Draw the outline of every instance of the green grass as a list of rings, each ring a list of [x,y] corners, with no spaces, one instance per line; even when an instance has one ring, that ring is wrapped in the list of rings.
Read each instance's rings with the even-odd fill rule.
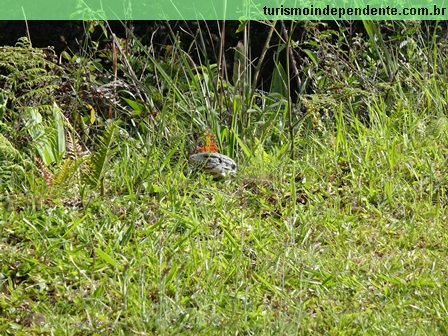
[[[54,184],[49,188],[33,166],[33,143],[19,153],[14,142],[13,120],[4,120],[11,131],[2,141],[0,160],[9,169],[0,170],[1,203],[0,226],[0,335],[396,335],[442,335],[448,333],[447,235],[448,130],[445,63],[448,47],[436,42],[437,35],[428,37],[418,24],[365,22],[368,38],[352,37],[358,42],[349,55],[345,51],[351,40],[346,30],[320,32],[319,23],[305,23],[312,28],[300,46],[314,59],[300,68],[303,84],[314,93],[301,95],[300,106],[288,106],[288,99],[275,92],[255,92],[258,98],[243,97],[231,90],[251,83],[225,83],[219,90],[212,64],[199,70],[190,66],[190,57],[176,46],[167,59],[157,60],[142,47],[128,57],[141,78],[146,78],[136,94],[120,92],[131,108],[114,111],[122,123],[111,124],[108,132],[99,106],[94,126],[88,120],[71,120],[74,126],[91,132],[81,133],[95,157],[79,169],[96,177],[93,184],[75,173],[74,164],[53,165]],[[223,153],[232,156],[238,164],[237,177],[221,181],[188,170],[187,154],[195,145],[195,134],[212,129]],[[131,84],[126,74],[131,68],[120,63],[120,75]],[[391,30],[375,45],[381,27]],[[139,101],[138,94],[151,94],[150,101]],[[51,123],[45,123],[44,133],[51,129]],[[72,106],[84,106],[81,98]]]
[[[447,144],[427,131],[431,125],[422,117],[414,117],[421,133],[402,126],[361,126],[356,120],[340,119],[337,129],[302,138],[300,158],[295,161],[274,158],[266,153],[264,161],[240,156],[240,169],[236,179],[216,182],[200,174],[183,174],[184,161],[182,157],[159,169],[163,158],[131,151],[123,144],[106,181],[105,196],[91,194],[83,199],[76,193],[47,199],[43,193],[24,200],[10,199],[10,211],[2,214],[0,247],[1,257],[0,333],[8,335],[49,334],[63,335],[128,334],[292,334],[326,334],[419,335],[442,334],[448,330],[447,313],[446,181],[447,177],[445,160]]]

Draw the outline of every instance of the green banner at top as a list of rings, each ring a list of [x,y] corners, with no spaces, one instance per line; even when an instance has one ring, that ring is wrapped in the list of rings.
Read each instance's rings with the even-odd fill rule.
[[[336,0],[330,1],[308,0],[165,0],[1,0],[0,7],[0,20],[88,20],[193,20],[270,20],[277,19],[300,20],[336,20],[340,19],[353,20],[443,20],[448,18],[447,0],[414,1],[410,0],[389,1],[381,0],[366,1],[362,0]]]

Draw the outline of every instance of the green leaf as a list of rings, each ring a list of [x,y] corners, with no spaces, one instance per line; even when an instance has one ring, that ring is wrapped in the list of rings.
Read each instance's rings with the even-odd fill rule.
[[[46,166],[48,166],[56,161],[48,138],[49,134],[49,130],[43,125],[42,120],[42,116],[37,109],[31,107],[26,109],[27,115],[26,129],[33,140],[32,144],[38,152],[40,157]]]
[[[280,62],[276,62],[272,77],[270,92],[273,93],[273,92],[281,94],[283,97],[287,97],[287,78],[288,78],[285,70],[283,66]]]
[[[94,250],[97,256],[98,255],[102,260],[111,265],[115,267],[116,267],[118,266],[118,262],[108,254],[105,252],[98,248]]]
[[[236,33],[238,33],[242,32],[245,28],[246,26],[249,21],[245,20],[241,20],[239,25],[236,31]]]
[[[252,155],[252,153],[248,146],[244,143],[240,137],[235,133],[234,135],[236,140],[238,143],[240,147],[243,151],[246,157],[251,157]]]
[[[58,160],[62,159],[66,151],[66,141],[64,125],[62,112],[61,111],[59,107],[55,102],[52,109],[53,115],[54,126],[56,130],[56,147],[54,148],[57,159]]]
[[[133,114],[136,115],[140,115],[145,109],[144,105],[138,102],[127,98],[123,98],[123,99],[133,110]]]
[[[312,51],[307,49],[303,49],[302,51],[306,53],[306,54],[312,61],[315,65],[317,68],[318,66],[317,54],[313,52]]]

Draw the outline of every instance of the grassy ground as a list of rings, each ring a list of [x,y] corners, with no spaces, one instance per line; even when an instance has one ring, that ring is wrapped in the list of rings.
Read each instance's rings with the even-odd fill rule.
[[[0,334],[5,335],[241,335],[432,335],[448,333],[447,240],[447,183],[448,125],[444,95],[445,77],[423,76],[396,78],[388,93],[392,103],[382,101],[383,93],[365,93],[363,111],[351,100],[335,93],[332,99],[341,101],[316,128],[298,128],[295,139],[295,158],[291,160],[285,151],[289,142],[265,143],[263,148],[249,143],[252,134],[241,137],[239,150],[233,155],[238,164],[238,175],[231,179],[216,182],[204,174],[188,172],[184,144],[187,135],[179,130],[172,143],[157,141],[158,132],[150,133],[154,142],[121,139],[104,180],[104,194],[73,181],[49,189],[41,178],[31,183],[23,194],[10,192],[3,198],[0,229]],[[166,108],[170,131],[183,128],[174,120],[182,113],[173,105]]]
[[[240,172],[234,180],[215,182],[202,175],[183,175],[181,160],[170,169],[160,168],[160,160],[123,146],[108,181],[109,189],[104,197],[92,196],[81,206],[79,198],[44,199],[41,195],[27,195],[25,200],[12,200],[11,211],[2,214],[0,249],[2,253],[1,333],[6,334],[52,333],[57,335],[116,334],[310,334],[443,334],[447,331],[446,242],[446,166],[447,142],[427,131],[428,126],[423,115],[414,120],[415,129],[405,128],[401,132],[380,124],[367,128],[351,120],[339,125],[339,129],[304,138],[300,157],[296,161],[278,160],[266,153],[263,160],[240,160]]]

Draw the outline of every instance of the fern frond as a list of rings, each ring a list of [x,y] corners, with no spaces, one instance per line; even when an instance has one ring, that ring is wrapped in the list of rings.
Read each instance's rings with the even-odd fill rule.
[[[10,92],[5,95],[11,99],[12,108],[19,108],[24,105],[29,106],[38,106],[52,101],[53,94],[59,87],[60,79],[61,68],[50,55],[55,52],[50,48],[41,49],[33,48],[25,39],[21,39],[14,47],[8,46],[0,47],[0,90],[3,92]]]
[[[52,185],[56,186],[60,186],[67,185],[77,176],[79,177],[79,168],[82,164],[84,160],[75,160],[68,158],[70,159],[65,159],[56,171],[54,172],[52,180]]]
[[[31,162],[22,156],[22,155],[12,144],[6,137],[0,134],[0,179],[8,179],[12,178],[19,179],[25,176],[26,171],[30,170],[33,166]]]
[[[90,162],[87,159],[87,157],[75,158],[77,159],[69,158],[65,159],[62,163],[55,171],[51,182],[53,186],[64,186],[69,185],[75,180],[80,181],[82,176],[89,176],[92,171]]]
[[[11,161],[20,162],[22,161],[22,157],[20,153],[11,143],[6,137],[1,134],[0,135],[0,161]]]
[[[43,76],[47,74],[47,73],[46,69],[42,68],[38,68],[32,67],[33,68],[28,68],[20,70],[16,69],[13,73],[12,71],[10,78],[23,78],[24,80],[25,81],[21,84],[29,82],[32,84],[31,81],[34,80],[34,84],[39,83],[39,78],[34,77],[37,76]]]
[[[46,69],[28,69],[31,70],[32,74],[27,76],[39,76],[38,78],[28,77],[27,78],[29,79],[23,81],[17,85],[17,89],[31,88],[37,86],[41,85],[44,83],[54,83],[58,78],[57,76],[49,75],[48,76],[45,70]],[[49,85],[47,86],[54,89],[58,87],[58,85],[54,84],[53,85]],[[37,73],[33,73],[36,72],[33,70],[39,70]],[[13,81],[13,77],[8,80]],[[44,70],[43,73],[41,70]]]
[[[89,150],[84,150],[82,146],[80,144],[75,135],[76,134],[69,131],[66,135],[66,157],[70,158],[73,160],[75,160],[79,158],[84,157],[90,154]]]
[[[30,40],[26,37],[20,37],[15,45],[21,48],[30,48],[31,46],[31,44]]]
[[[118,123],[116,122],[111,122],[106,128],[103,134],[98,137],[97,146],[95,150],[90,159],[92,170],[88,176],[87,174],[87,179],[92,186],[97,187],[99,183],[103,180],[105,174],[108,168],[108,164],[110,159],[116,151],[115,141],[117,133]]]
[[[13,101],[16,102],[22,102],[31,99],[35,99],[35,100],[40,102],[40,97],[46,97],[53,93],[58,87],[57,85],[48,85],[33,90],[26,93],[18,97]]]

